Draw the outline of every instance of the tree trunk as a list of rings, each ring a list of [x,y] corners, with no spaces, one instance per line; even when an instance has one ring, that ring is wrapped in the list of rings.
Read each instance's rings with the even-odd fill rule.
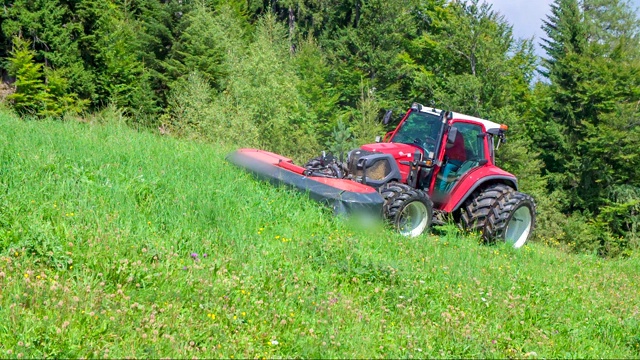
[[[288,11],[289,33],[290,54],[294,54],[296,49],[295,46],[294,42],[295,20],[295,15],[292,7],[290,6],[289,5]]]

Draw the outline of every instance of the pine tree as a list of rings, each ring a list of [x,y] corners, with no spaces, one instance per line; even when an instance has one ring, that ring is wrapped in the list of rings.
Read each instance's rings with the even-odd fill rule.
[[[43,69],[43,65],[35,62],[35,52],[29,48],[31,44],[28,40],[24,40],[16,37],[13,41],[13,50],[9,53],[8,64],[8,73],[16,79],[14,85],[16,89],[15,93],[8,95],[7,99],[19,113],[36,115],[43,106],[45,89]]]
[[[630,229],[620,225],[621,218],[628,215],[626,204],[633,208],[635,201],[612,195],[618,189],[639,188],[640,182],[635,174],[640,163],[636,149],[632,149],[629,144],[638,141],[637,121],[639,114],[637,104],[640,99],[640,65],[638,58],[640,51],[637,40],[639,29],[637,20],[626,3],[616,0],[555,0],[551,13],[543,27],[548,37],[542,45],[547,52],[544,74],[550,80],[546,93],[549,99],[538,121],[538,128],[549,127],[559,129],[561,147],[554,146],[553,142],[544,140],[538,144],[543,154],[557,154],[546,157],[547,170],[553,181],[550,186],[563,188],[570,197],[566,211],[579,211],[594,215],[593,230],[597,244],[581,244],[603,253],[619,252],[621,244],[616,239]]]

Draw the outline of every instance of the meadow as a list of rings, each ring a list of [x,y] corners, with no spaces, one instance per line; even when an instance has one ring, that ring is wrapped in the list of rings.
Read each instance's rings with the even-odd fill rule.
[[[386,227],[359,228],[300,194],[259,182],[223,160],[232,148],[129,129],[114,116],[73,122],[21,120],[5,110],[0,113],[0,358],[83,357],[116,358],[134,357],[271,358],[432,358],[450,357],[513,358],[640,358],[640,256],[613,259],[571,254],[534,242],[520,250],[480,244],[477,235],[460,233],[455,225],[446,225],[418,238],[402,238]]]

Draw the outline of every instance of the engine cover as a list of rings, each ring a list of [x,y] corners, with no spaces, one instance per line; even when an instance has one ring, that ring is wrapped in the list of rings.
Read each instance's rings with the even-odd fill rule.
[[[374,152],[360,149],[356,149],[349,153],[347,163],[349,174],[357,181],[375,187],[379,187],[393,180],[400,181],[401,175],[397,163],[392,155],[378,152]]]

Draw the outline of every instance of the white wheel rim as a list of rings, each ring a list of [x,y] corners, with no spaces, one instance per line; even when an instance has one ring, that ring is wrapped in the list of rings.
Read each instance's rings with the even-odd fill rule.
[[[520,248],[525,244],[531,231],[532,219],[531,210],[526,206],[522,206],[516,210],[511,219],[507,225],[505,240],[508,243],[512,244],[514,248]]]
[[[426,229],[428,222],[428,213],[426,205],[419,201],[413,201],[406,206],[398,216],[398,228],[400,233],[404,236],[414,237],[420,235]]]

